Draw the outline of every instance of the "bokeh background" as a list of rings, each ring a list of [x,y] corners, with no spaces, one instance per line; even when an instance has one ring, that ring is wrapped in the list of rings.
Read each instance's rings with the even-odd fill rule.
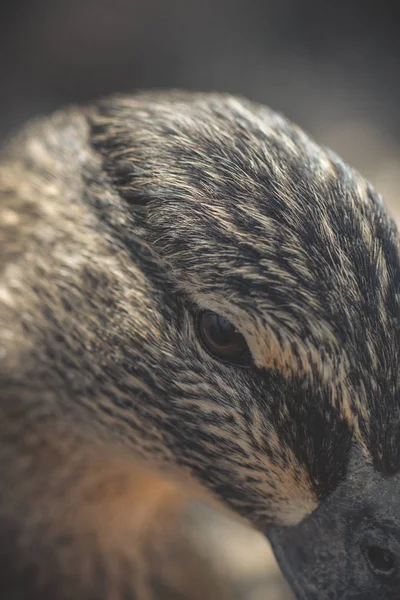
[[[372,181],[385,198],[392,212],[400,219],[400,35],[400,2],[335,0],[12,0],[2,0],[0,18],[0,136],[4,138],[30,117],[51,111],[68,102],[86,102],[108,93],[142,88],[179,87],[202,90],[219,90],[244,95],[280,111],[311,133],[319,143],[330,146]],[[260,544],[249,540],[227,544],[228,552],[233,552],[231,559],[237,567],[245,565],[252,577],[265,564]],[[276,599],[286,596],[272,574],[273,587],[267,597]],[[259,586],[251,598],[266,597]]]
[[[320,143],[329,145],[370,178],[400,217],[400,202],[398,197],[400,144],[400,34],[400,2],[379,0],[178,0],[2,0],[0,18],[0,135],[5,135],[32,115],[49,111],[69,102],[85,102],[107,93],[154,87],[179,87],[204,90],[220,90],[245,95],[281,111],[310,132]]]

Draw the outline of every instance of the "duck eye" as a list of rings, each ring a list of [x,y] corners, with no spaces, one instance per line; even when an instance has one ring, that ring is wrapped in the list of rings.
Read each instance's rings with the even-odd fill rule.
[[[250,366],[252,362],[251,355],[244,337],[227,319],[209,311],[204,311],[199,316],[197,325],[199,336],[206,350],[213,356],[223,361],[239,366]]]

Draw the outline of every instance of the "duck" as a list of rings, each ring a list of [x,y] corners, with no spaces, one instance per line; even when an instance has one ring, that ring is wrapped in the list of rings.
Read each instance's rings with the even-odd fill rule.
[[[219,574],[199,543],[208,511],[236,515],[269,539],[279,565],[298,599],[397,599],[400,582],[400,378],[400,249],[398,229],[372,185],[337,156],[271,108],[228,94],[163,90],[114,95],[85,107],[73,106],[27,124],[3,145],[0,155],[0,550],[1,556],[0,583],[4,599],[117,600],[234,598],[229,582]]]

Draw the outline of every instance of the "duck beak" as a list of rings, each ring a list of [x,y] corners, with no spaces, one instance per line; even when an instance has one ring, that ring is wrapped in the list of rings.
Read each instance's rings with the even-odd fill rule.
[[[356,466],[353,460],[346,479],[313,513],[299,524],[292,527],[274,527],[267,533],[277,560],[288,582],[299,600],[398,600],[400,596],[400,474],[388,478],[377,473],[371,465],[361,464],[359,455]]]

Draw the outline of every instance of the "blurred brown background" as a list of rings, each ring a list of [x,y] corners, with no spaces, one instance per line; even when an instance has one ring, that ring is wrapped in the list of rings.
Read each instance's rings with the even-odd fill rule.
[[[395,209],[400,202],[397,194],[400,135],[400,64],[400,3],[393,1],[303,0],[3,0],[1,4],[0,35],[0,134],[7,133],[30,116],[51,110],[71,101],[85,101],[115,91],[125,91],[146,87],[180,87],[205,90],[220,90],[242,94],[280,110],[314,135],[319,142],[330,145],[371,179]]]
[[[107,93],[154,87],[179,87],[204,90],[218,90],[241,94],[281,111],[308,131],[321,143],[330,146],[365,174],[385,197],[393,212],[400,218],[400,77],[400,3],[380,1],[265,0],[2,0],[0,30],[0,136],[8,134],[29,117],[50,111],[68,102],[85,102]],[[266,550],[261,541],[243,533],[232,534],[237,543],[227,538],[226,551],[235,569],[242,569],[255,584],[248,598],[286,598],[273,573],[266,584],[262,582]]]

